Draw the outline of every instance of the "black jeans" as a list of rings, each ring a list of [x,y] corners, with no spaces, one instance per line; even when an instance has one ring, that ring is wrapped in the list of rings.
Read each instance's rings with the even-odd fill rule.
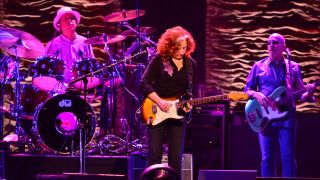
[[[184,119],[180,120],[172,119],[168,119],[159,125],[148,129],[149,152],[148,161],[148,166],[155,164],[160,164],[162,159],[163,151],[163,144],[167,142],[168,144],[168,165],[174,169],[177,172],[179,177],[181,177],[181,162],[184,146],[185,135],[186,129],[186,123]]]

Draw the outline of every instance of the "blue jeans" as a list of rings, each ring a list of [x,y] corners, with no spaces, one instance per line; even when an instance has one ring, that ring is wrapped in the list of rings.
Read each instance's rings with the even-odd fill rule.
[[[262,161],[261,162],[261,177],[276,177],[276,159],[277,145],[279,141],[282,166],[282,177],[292,177],[296,176],[296,172],[297,166],[296,168],[295,153],[295,128],[288,128],[272,126],[268,126],[264,132],[259,133],[259,140],[260,144]]]

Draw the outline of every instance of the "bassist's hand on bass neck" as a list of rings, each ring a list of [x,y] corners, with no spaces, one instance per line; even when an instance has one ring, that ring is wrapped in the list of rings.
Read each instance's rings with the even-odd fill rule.
[[[302,102],[306,102],[307,101],[312,102],[316,102],[316,100],[314,96],[314,93],[318,84],[319,84],[319,82],[315,82],[317,83],[308,84],[305,86],[305,90],[306,92],[302,94],[301,99]]]

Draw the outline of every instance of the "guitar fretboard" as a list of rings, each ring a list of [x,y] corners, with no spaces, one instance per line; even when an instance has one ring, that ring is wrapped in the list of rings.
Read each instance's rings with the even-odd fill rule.
[[[229,98],[228,93],[227,95],[223,95],[211,96],[207,97],[199,98],[188,100],[186,100],[178,102],[178,107],[180,107],[183,105],[181,104],[190,103],[192,105],[197,105],[204,104],[216,101],[228,99]]]

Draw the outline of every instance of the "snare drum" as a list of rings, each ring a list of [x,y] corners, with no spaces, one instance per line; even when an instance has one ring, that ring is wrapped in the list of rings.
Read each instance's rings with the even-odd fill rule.
[[[37,110],[34,116],[34,121],[33,134],[36,139],[37,146],[42,147],[51,152],[62,154],[66,154],[70,153],[73,149],[74,151],[79,150],[79,132],[80,121],[84,126],[85,140],[85,144],[89,143],[93,137],[96,124],[96,119],[92,107],[83,99],[81,97],[69,94],[60,94],[49,99],[40,107]]]
[[[80,60],[75,62],[73,66],[73,72],[75,79],[76,79],[85,75],[85,74],[92,73],[96,71],[100,68],[99,64],[97,63],[95,59],[91,58],[84,58]],[[93,74],[88,77],[87,78],[88,82],[87,87],[87,89],[89,89],[97,87],[100,83],[100,76],[97,74]],[[82,80],[78,81],[79,82],[74,83],[74,87],[75,87],[82,90],[84,89],[84,85]]]
[[[64,61],[59,58],[55,57],[47,56],[42,56],[38,58],[37,58],[35,62],[32,66],[31,70],[33,74],[33,79],[32,81],[34,86],[35,86],[42,90],[47,91],[58,91],[58,92],[62,91],[66,89],[62,83],[64,70],[65,69],[65,65]]]

